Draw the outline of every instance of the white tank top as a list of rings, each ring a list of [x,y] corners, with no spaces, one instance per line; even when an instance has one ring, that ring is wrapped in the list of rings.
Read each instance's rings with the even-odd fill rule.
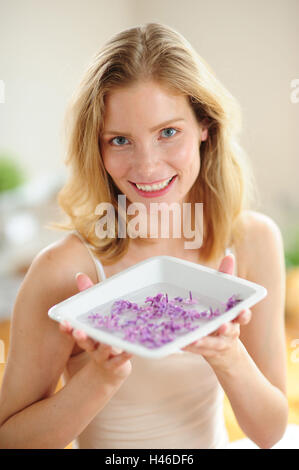
[[[202,356],[184,350],[158,360],[153,360],[136,356],[131,357],[132,370],[130,375],[102,411],[101,410],[72,444],[73,448],[96,449],[191,449],[226,448],[229,441],[224,419],[223,406],[224,393],[213,370]],[[62,376],[64,384],[68,382],[74,373],[90,359],[86,352],[82,352],[70,359]],[[83,242],[94,260],[98,275],[99,282],[106,278],[102,264],[93,254],[87,243],[78,232],[74,232]],[[226,254],[233,251],[227,248]]]

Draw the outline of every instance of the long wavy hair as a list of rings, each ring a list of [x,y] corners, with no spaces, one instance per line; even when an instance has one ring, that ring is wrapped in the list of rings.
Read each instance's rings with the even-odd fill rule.
[[[124,256],[128,249],[130,238],[98,238],[95,227],[100,218],[95,209],[100,202],[110,202],[115,210],[115,233],[118,234],[118,195],[122,194],[105,169],[100,151],[100,135],[102,131],[105,112],[105,97],[115,89],[133,85],[145,80],[153,80],[186,96],[199,122],[208,123],[208,139],[200,144],[201,168],[197,179],[189,192],[190,203],[202,202],[204,223],[203,243],[200,249],[202,259],[209,261],[223,254],[225,247],[235,242],[242,234],[237,228],[236,220],[244,209],[249,209],[254,197],[256,187],[252,171],[246,155],[238,142],[238,137],[241,130],[241,114],[239,104],[219,81],[209,66],[181,34],[168,26],[157,23],[148,23],[124,30],[112,37],[93,58],[77,90],[72,97],[67,108],[65,118],[67,137],[67,145],[65,163],[69,168],[69,177],[57,197],[58,204],[67,216],[67,220],[62,223],[52,223],[50,227],[62,230],[77,230],[86,241],[90,243],[95,254],[105,264],[112,264]]]

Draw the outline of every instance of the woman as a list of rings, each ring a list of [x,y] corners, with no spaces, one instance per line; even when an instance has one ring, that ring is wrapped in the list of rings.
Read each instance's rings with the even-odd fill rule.
[[[211,70],[179,33],[164,25],[152,23],[123,31],[112,38],[94,58],[74,98],[69,112],[71,129],[66,163],[71,167],[70,178],[59,194],[59,204],[69,217],[69,223],[62,228],[72,231],[65,238],[41,251],[33,261],[18,294],[13,312],[10,349],[1,392],[0,439],[2,447],[63,448],[75,439],[74,446],[83,448],[226,448],[228,440],[223,417],[223,390],[227,395],[237,420],[244,433],[260,447],[269,448],[281,438],[287,425],[286,372],[284,325],[284,267],[283,246],[279,228],[270,218],[251,209],[250,204],[253,185],[245,157],[237,143],[240,119],[237,103],[215,77]],[[250,310],[242,311],[234,321],[221,326],[216,332],[159,361],[150,361],[96,342],[66,324],[60,327],[46,315],[50,307],[68,297],[149,257],[158,255],[175,256],[243,277],[266,287],[269,295]],[[99,238],[95,231],[100,218],[95,207],[103,201],[112,203],[117,214],[115,228],[122,220],[117,205],[118,195],[126,196],[126,203],[142,203],[148,213],[153,202],[179,203],[203,203],[203,239],[201,248],[185,249],[185,238],[113,237]],[[57,394],[53,392],[62,373],[65,385]],[[162,183],[167,189],[161,192],[154,182]]]

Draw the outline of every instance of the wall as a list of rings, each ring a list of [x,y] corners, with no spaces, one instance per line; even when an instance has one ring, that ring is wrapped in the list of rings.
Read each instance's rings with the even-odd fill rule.
[[[6,148],[14,151],[17,158],[27,165],[31,173],[64,171],[62,121],[66,103],[79,80],[90,58],[112,34],[122,29],[144,22],[156,21],[168,24],[183,34],[212,67],[225,86],[237,97],[242,106],[244,122],[242,141],[252,160],[261,196],[261,205],[259,209],[267,213],[284,225],[293,222],[299,212],[298,179],[299,170],[298,147],[299,105],[291,102],[291,81],[299,77],[298,30],[299,0],[212,0],[208,2],[189,0],[179,1],[159,0],[75,1],[70,0],[41,2],[36,0],[17,1],[13,0],[2,4],[0,31],[0,55],[1,59],[0,78],[6,82],[6,103],[0,105],[0,150]]]
[[[33,175],[37,175],[41,172],[64,170],[62,159],[63,151],[63,133],[62,122],[66,105],[91,57],[112,34],[128,26],[132,17],[132,3],[125,0],[111,1],[98,0],[85,2],[76,0],[49,1],[29,0],[20,1],[12,0],[8,2],[2,2],[0,20],[0,77],[5,83],[5,103],[0,105],[0,149],[12,149],[18,159],[22,161]]]
[[[243,112],[243,131],[241,140],[253,164],[260,194],[260,210],[266,212],[285,227],[296,220],[299,224],[299,199],[298,186],[299,164],[299,105],[291,102],[291,81],[299,77],[299,2],[295,0],[215,0],[203,1],[185,0],[181,2],[151,0],[151,2],[136,1],[135,15],[138,22],[158,21],[169,25],[181,32],[203,58],[209,63],[220,80],[240,102]]]

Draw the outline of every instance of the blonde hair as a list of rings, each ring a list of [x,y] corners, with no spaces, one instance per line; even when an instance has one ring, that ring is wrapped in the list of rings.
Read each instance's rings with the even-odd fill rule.
[[[115,89],[132,85],[144,80],[153,80],[186,96],[199,122],[205,121],[208,125],[208,138],[200,146],[201,168],[197,179],[189,193],[190,202],[203,202],[204,225],[203,242],[201,249],[201,257],[207,261],[222,255],[225,247],[234,242],[242,233],[237,231],[236,221],[242,211],[249,208],[255,187],[253,175],[246,156],[238,143],[238,135],[241,129],[241,115],[238,103],[216,78],[210,67],[197,53],[182,35],[170,27],[157,23],[149,23],[125,30],[113,36],[94,57],[69,105],[66,115],[69,135],[65,164],[71,168],[68,180],[58,195],[58,203],[68,217],[67,223],[55,223],[51,226],[63,230],[77,230],[93,247],[95,254],[106,264],[112,264],[126,254],[131,238],[110,238],[100,239],[95,233],[95,225],[99,218],[95,211],[96,206],[101,202],[110,202],[116,210],[116,233],[118,233],[118,196],[120,192],[105,169],[100,152],[99,137],[102,131],[105,108],[105,97]]]

